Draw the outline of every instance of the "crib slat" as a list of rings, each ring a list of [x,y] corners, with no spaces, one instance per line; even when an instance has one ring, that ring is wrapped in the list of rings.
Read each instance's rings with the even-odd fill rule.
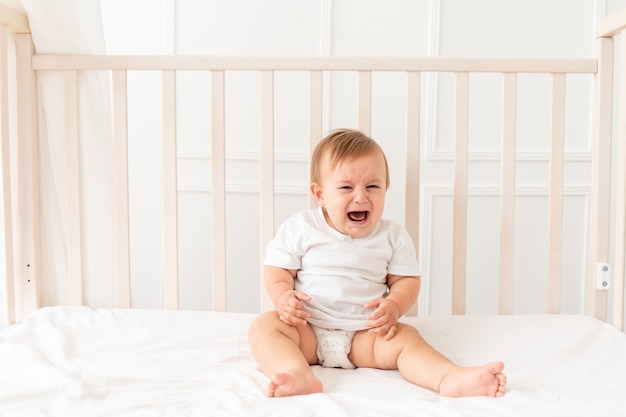
[[[164,247],[164,305],[166,309],[178,309],[179,298],[178,291],[178,226],[177,221],[178,217],[177,210],[177,155],[176,132],[176,71],[163,71],[162,75],[163,91],[162,103],[163,107],[162,119],[163,123],[163,176],[164,218],[164,231],[163,235]]]
[[[371,135],[371,99],[372,101],[371,71],[358,71],[358,128],[366,135]]]
[[[67,190],[68,240],[68,275],[69,303],[73,305],[82,305],[82,275],[81,236],[80,184],[80,167],[78,123],[78,96],[77,71],[64,71],[64,80],[65,118]]]
[[[563,225],[563,194],[564,170],[565,102],[565,74],[552,74],[552,100],[550,170],[549,199],[548,238],[548,265],[547,288],[547,314],[560,314],[561,306],[562,247]]]
[[[467,72],[455,73],[455,144],[453,200],[453,238],[452,293],[452,306],[453,314],[465,314],[466,306],[467,230],[468,190],[467,176],[468,170],[468,129],[469,107],[469,76]]]
[[[594,78],[594,95],[592,137],[592,175],[589,223],[589,248],[587,282],[587,312],[601,320],[606,321],[607,313],[607,292],[596,289],[596,262],[608,262],[609,252],[610,220],[610,190],[613,95],[612,88],[614,57],[614,43],[612,38],[601,38],[596,40],[596,49],[598,56],[598,70]]]
[[[561,306],[562,246],[563,215],[564,148],[565,110],[565,74],[552,74],[552,99],[550,169],[549,202],[548,270],[547,285],[547,313],[559,314]]]
[[[38,244],[40,240],[39,225],[40,214],[39,203],[39,193],[37,133],[36,83],[31,58],[34,53],[34,48],[30,34],[15,34],[16,54],[17,128],[18,133],[17,152],[20,168],[17,172],[17,216],[18,232],[21,237],[17,250],[17,268],[18,280],[16,284],[19,288],[19,304],[21,308],[16,318],[18,320],[41,306],[41,293],[39,289],[41,280],[40,255],[40,248]]]
[[[5,284],[5,316],[6,320],[9,325],[15,323],[15,288],[13,238],[13,216],[11,178],[11,165],[9,119],[9,92],[8,69],[8,30],[6,25],[0,25],[0,109],[1,113],[0,126],[0,133],[1,147],[0,151],[2,171],[3,226],[5,242],[5,264],[4,271],[6,279]]]
[[[626,244],[626,124],[626,29],[621,30],[620,57],[620,71],[619,78],[621,85],[619,89],[618,105],[620,109],[618,123],[618,132],[617,136],[618,140],[616,186],[616,219],[614,276],[613,325],[623,331],[624,327],[624,292]]]
[[[407,87],[407,110],[406,123],[407,139],[406,148],[407,152],[406,159],[406,210],[405,217],[406,227],[413,240],[416,250],[419,251],[419,205],[420,197],[419,193],[420,175],[420,127],[421,123],[420,96],[420,72],[408,72],[406,77]]]
[[[114,210],[115,228],[116,291],[118,308],[129,308],[131,304],[130,271],[130,240],[129,207],[128,171],[127,86],[127,71],[112,71],[112,92],[114,155],[114,178],[115,200]]]
[[[225,199],[226,195],[225,188],[225,115],[224,111],[225,99],[225,88],[224,71],[212,71],[212,102],[211,106],[212,128],[211,156],[212,172],[211,186],[212,190],[211,201],[212,217],[211,221],[212,233],[212,302],[214,311],[226,311],[226,229],[225,225],[226,219]]]
[[[419,232],[420,210],[420,146],[421,142],[420,133],[421,116],[420,101],[420,72],[407,72],[406,78],[407,88],[406,98],[407,102],[406,113],[406,162],[405,223],[407,230],[413,241],[417,253],[419,254]],[[408,310],[407,314],[412,315],[417,315],[418,311],[418,301]]]
[[[271,71],[261,71],[260,116],[260,200],[260,238],[261,260],[263,260],[265,253],[265,249],[274,236],[274,131],[274,73]],[[265,288],[261,272],[260,301],[261,311],[263,312],[271,310],[273,306]]]
[[[503,79],[502,126],[502,149],[501,172],[500,243],[500,281],[499,314],[513,314],[514,298],[514,283],[515,267],[514,258],[515,224],[515,207],[516,185],[515,179],[516,167],[517,87],[517,73],[504,73]]]

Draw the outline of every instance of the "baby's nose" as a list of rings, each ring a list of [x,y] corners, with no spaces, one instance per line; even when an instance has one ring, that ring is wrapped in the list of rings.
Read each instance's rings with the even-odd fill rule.
[[[356,202],[366,202],[368,201],[367,192],[366,190],[361,188],[357,188],[355,193],[354,200]]]

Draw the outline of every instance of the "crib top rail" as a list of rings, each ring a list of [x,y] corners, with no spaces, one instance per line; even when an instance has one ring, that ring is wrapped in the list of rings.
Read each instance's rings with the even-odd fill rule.
[[[442,72],[549,73],[591,74],[597,71],[597,61],[593,59],[574,59],[540,58],[532,59],[498,58],[426,57],[386,57],[382,59],[374,57],[316,56],[215,56],[155,55],[149,56],[103,55],[39,54],[32,57],[32,66],[34,70],[218,70],[243,71],[247,70],[260,71],[266,70],[279,71],[409,71]]]

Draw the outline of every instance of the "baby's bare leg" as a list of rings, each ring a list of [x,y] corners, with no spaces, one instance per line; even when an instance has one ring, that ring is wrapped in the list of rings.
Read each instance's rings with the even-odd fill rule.
[[[417,385],[438,392],[443,395],[456,397],[467,396],[504,396],[506,385],[506,377],[502,372],[504,365],[500,362],[495,362],[477,367],[459,367],[428,344],[414,328],[403,324],[398,324],[396,335],[391,340],[386,341],[381,337],[362,331],[355,336],[351,353],[349,358],[356,366],[371,367],[386,369],[398,369],[404,378]]]
[[[275,312],[268,312],[256,318],[250,326],[249,335],[249,344],[260,368],[271,379],[268,388],[267,396],[278,397],[321,392],[323,388],[321,382],[313,373],[309,364],[317,362],[315,336],[310,326],[299,326],[293,327],[281,322]]]

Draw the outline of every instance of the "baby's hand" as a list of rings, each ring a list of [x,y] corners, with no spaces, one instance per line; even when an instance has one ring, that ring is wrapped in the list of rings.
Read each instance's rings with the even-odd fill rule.
[[[306,294],[295,290],[289,290],[284,292],[279,296],[277,301],[276,310],[281,321],[291,326],[302,325],[306,325],[307,323],[305,319],[311,316],[310,314],[304,311],[304,301],[308,301],[312,298]]]
[[[394,337],[398,320],[400,316],[400,311],[398,305],[393,301],[386,298],[381,298],[369,302],[365,306],[365,308],[375,308],[374,312],[367,317],[367,325],[369,328],[369,332],[383,335],[385,340],[389,340]]]

